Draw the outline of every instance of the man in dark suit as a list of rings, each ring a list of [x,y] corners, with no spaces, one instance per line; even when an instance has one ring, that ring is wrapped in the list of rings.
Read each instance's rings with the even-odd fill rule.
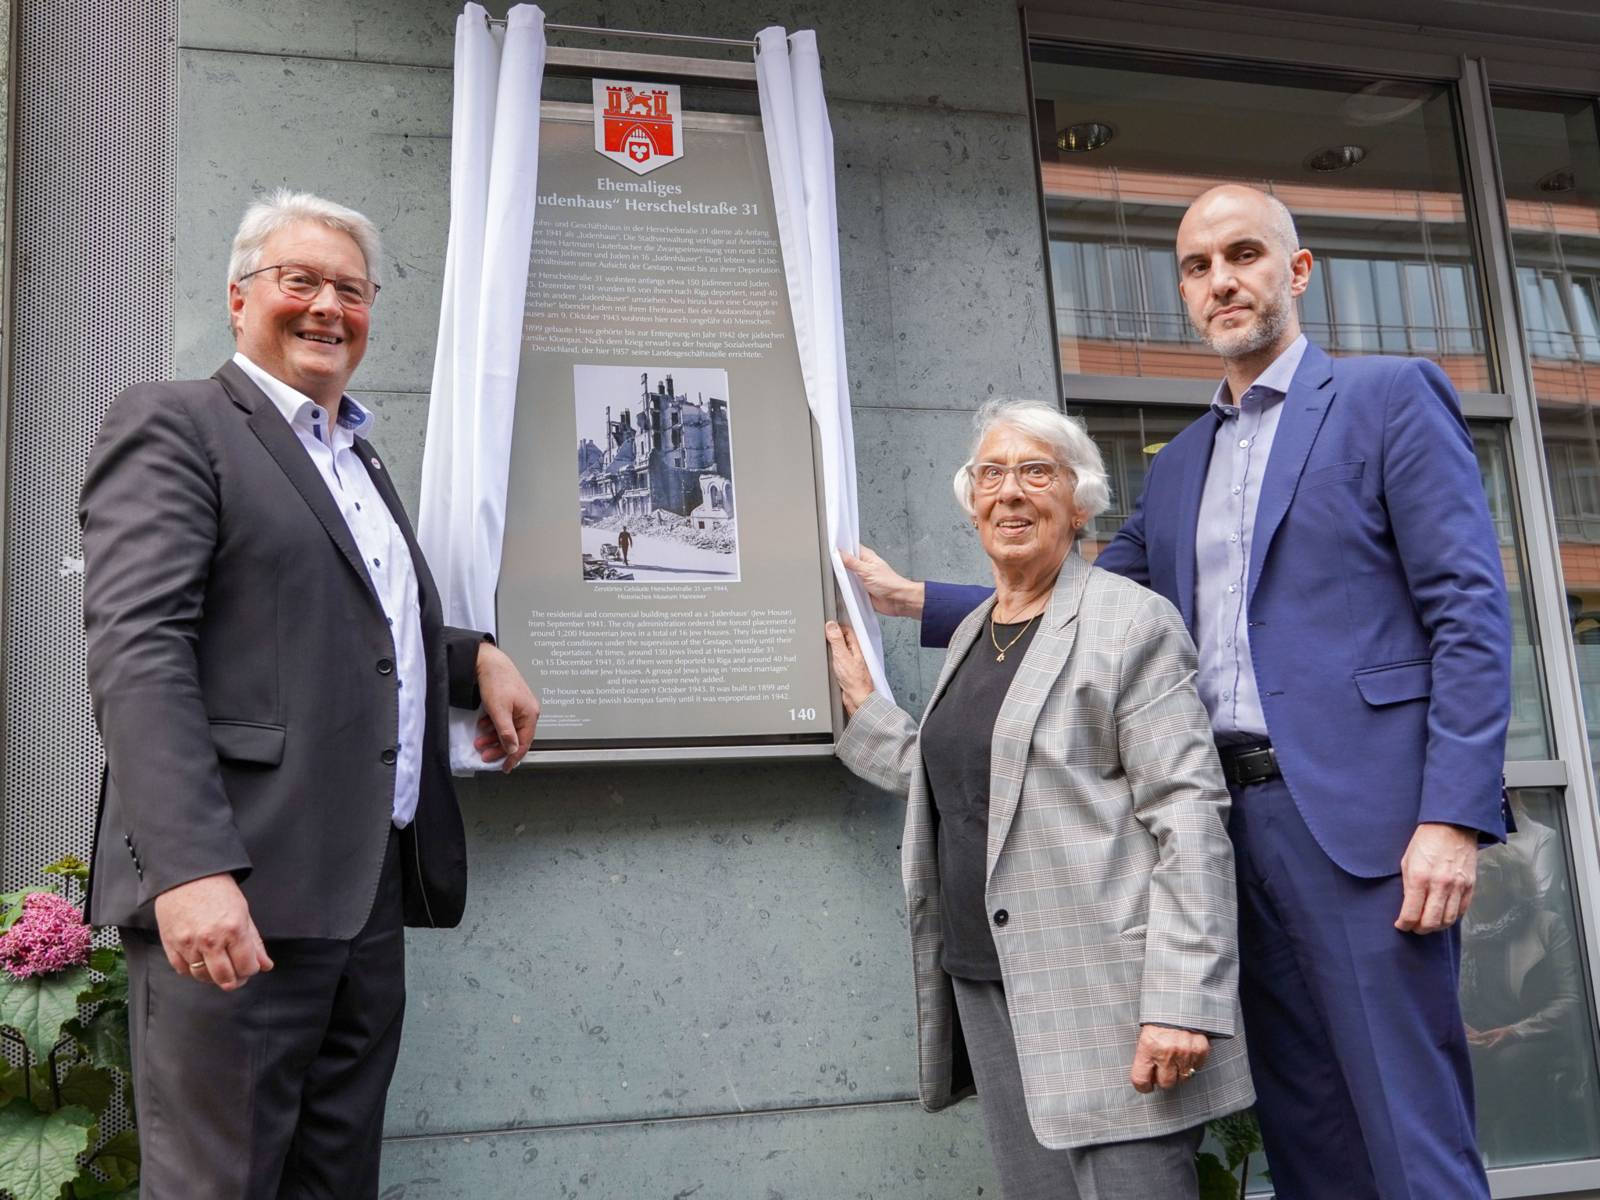
[[[1489,1196],[1475,1141],[1470,1062],[1456,992],[1460,948],[1457,922],[1471,901],[1477,844],[1505,837],[1501,776],[1509,711],[1509,613],[1499,552],[1469,434],[1450,383],[1433,363],[1413,358],[1331,358],[1301,336],[1294,305],[1313,269],[1282,203],[1252,188],[1223,186],[1196,199],[1178,230],[1179,285],[1195,328],[1222,357],[1225,376],[1210,408],[1153,459],[1138,508],[1096,561],[1167,596],[1181,611],[1199,649],[1198,689],[1209,711],[1230,786],[1240,899],[1241,997],[1272,1182],[1285,1200],[1465,1200]],[[853,564],[882,612],[922,616],[924,644],[938,645],[988,590],[910,583],[865,549]]]
[[[447,762],[447,706],[483,707],[478,752],[510,770],[528,750],[539,706],[510,660],[480,634],[443,627],[440,600],[387,471],[363,436],[372,416],[344,392],[364,353],[381,257],[376,229],[358,213],[307,194],[283,191],[249,209],[235,239],[229,270],[229,311],[238,353],[209,380],[133,386],[111,405],[89,464],[81,505],[89,682],[107,759],[90,896],[91,920],[120,927],[129,965],[134,1076],[145,1198],[376,1197],[384,1099],[398,1049],[404,1002],[403,925],[455,926],[464,912],[465,839]]]

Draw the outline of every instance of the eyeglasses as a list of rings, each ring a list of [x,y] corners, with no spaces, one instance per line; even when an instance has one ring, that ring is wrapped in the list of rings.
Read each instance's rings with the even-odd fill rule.
[[[309,301],[318,298],[325,284],[331,283],[342,307],[371,307],[381,287],[369,279],[351,276],[328,277],[311,268],[296,264],[278,264],[261,268],[238,277],[240,283],[256,275],[275,270],[277,286],[282,293],[296,299]]]
[[[994,492],[1000,489],[1006,477],[1014,472],[1020,485],[1029,490],[1042,491],[1052,486],[1062,469],[1058,463],[1044,460],[1032,460],[1010,465],[992,462],[979,462],[971,464],[966,468],[975,489],[980,492]]]

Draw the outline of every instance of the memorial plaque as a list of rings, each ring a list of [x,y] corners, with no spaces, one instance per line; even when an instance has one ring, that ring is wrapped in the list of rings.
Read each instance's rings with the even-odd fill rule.
[[[798,361],[760,122],[752,117],[673,111],[680,127],[648,126],[650,147],[631,123],[608,131],[589,105],[546,102],[542,110],[540,163],[498,602],[500,640],[538,688],[543,710],[530,761],[830,751],[834,724],[822,624],[832,605],[818,515],[819,494],[811,422]],[[666,115],[669,105],[648,86],[596,80],[596,103]]]

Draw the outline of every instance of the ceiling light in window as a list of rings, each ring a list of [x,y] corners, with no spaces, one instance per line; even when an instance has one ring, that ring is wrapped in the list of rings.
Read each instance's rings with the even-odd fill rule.
[[[1060,150],[1070,153],[1079,153],[1093,151],[1106,145],[1115,136],[1115,132],[1111,126],[1100,122],[1091,121],[1071,125],[1062,130],[1058,135],[1056,143]]]
[[[1359,145],[1348,144],[1328,147],[1311,154],[1304,162],[1304,166],[1313,171],[1326,173],[1346,170],[1359,164],[1366,156],[1367,150]]]
[[[1569,167],[1564,167],[1547,173],[1536,182],[1540,191],[1554,193],[1574,191],[1576,186],[1574,171]]]

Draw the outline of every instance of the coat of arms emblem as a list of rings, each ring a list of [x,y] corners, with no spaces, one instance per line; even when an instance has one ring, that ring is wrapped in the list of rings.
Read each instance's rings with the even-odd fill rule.
[[[680,87],[667,84],[642,84],[594,79],[595,150],[640,176],[683,156]]]

